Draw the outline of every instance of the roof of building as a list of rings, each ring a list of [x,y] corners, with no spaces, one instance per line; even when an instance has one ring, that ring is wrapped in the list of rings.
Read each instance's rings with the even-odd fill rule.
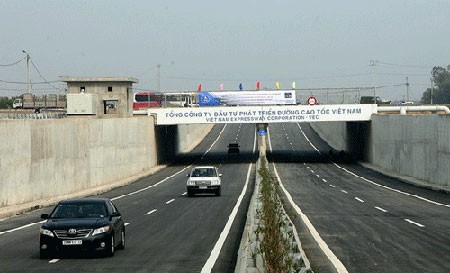
[[[131,77],[76,77],[64,76],[60,76],[59,79],[63,82],[125,82],[138,83],[139,81],[138,79]]]

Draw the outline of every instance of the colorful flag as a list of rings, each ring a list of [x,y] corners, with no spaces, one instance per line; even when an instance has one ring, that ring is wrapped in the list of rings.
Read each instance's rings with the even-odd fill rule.
[[[198,86],[198,90],[199,92],[202,91],[202,85],[200,83]]]
[[[222,90],[223,92],[224,88],[224,84],[222,84],[224,83],[220,84],[220,90]]]
[[[294,80],[292,83],[292,89],[296,89],[296,83]]]
[[[243,88],[243,84],[241,82],[239,85],[239,88],[242,92]]]
[[[260,88],[260,84],[259,80],[256,84],[256,89],[259,90]]]
[[[278,82],[276,82],[276,89],[280,89],[280,83]]]

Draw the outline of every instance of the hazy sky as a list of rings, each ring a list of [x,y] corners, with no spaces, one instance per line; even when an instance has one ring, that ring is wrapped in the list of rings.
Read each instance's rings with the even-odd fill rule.
[[[390,99],[403,99],[406,93],[405,78],[409,78],[411,99],[419,99],[430,83],[430,72],[433,66],[446,66],[450,64],[450,0],[374,0],[310,1],[296,0],[274,1],[259,0],[197,1],[146,0],[132,1],[66,1],[62,0],[44,1],[0,0],[0,96],[20,95],[26,88],[26,84],[10,83],[27,81],[27,70],[25,60],[11,66],[5,66],[26,57],[22,50],[27,51],[41,75],[33,68],[31,72],[31,82],[56,81],[51,84],[33,84],[34,93],[57,93],[63,85],[57,82],[61,75],[92,77],[107,76],[136,77],[140,82],[135,88],[150,90],[157,90],[157,65],[160,64],[161,90],[196,90],[198,84],[202,84],[204,90],[218,89],[222,82],[227,89],[238,89],[239,83],[243,83],[245,89],[254,89],[258,80],[262,87],[275,88],[275,82],[279,81],[282,88],[290,88],[294,80],[297,88],[351,87],[360,86],[387,86],[380,89],[380,95]],[[373,68],[369,66],[370,60],[379,60]]]

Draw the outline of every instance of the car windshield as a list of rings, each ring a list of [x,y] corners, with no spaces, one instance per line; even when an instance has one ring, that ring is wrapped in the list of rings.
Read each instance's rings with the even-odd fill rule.
[[[103,218],[106,214],[106,210],[104,205],[100,203],[84,203],[82,204],[62,204],[58,205],[53,213],[52,212],[51,218]]]
[[[193,170],[191,174],[191,177],[213,177],[217,176],[216,171],[214,168],[197,168]]]

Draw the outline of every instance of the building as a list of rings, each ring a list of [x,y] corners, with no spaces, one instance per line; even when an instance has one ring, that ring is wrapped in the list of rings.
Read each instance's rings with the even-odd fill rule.
[[[132,84],[140,82],[136,79],[131,77],[102,77],[98,78],[92,77],[79,77],[61,76],[60,81],[67,83],[67,116],[75,116],[94,116],[97,118],[120,117],[131,117],[133,114],[133,93]]]

